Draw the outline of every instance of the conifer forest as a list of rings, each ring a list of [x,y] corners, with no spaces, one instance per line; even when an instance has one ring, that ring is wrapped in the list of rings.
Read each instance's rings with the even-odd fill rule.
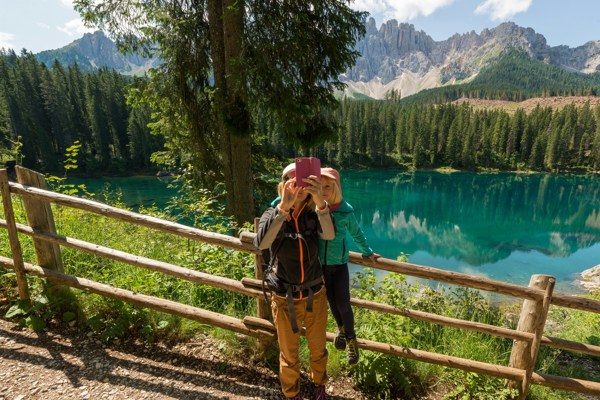
[[[323,137],[319,146],[308,148],[287,143],[285,132],[267,112],[255,111],[252,117],[255,145],[264,153],[284,158],[310,154],[321,158],[325,164],[346,168],[373,168],[404,167],[420,169],[443,167],[470,170],[487,169],[551,171],[600,171],[600,106],[585,105],[581,108],[573,104],[562,108],[538,107],[531,111],[474,108],[466,104],[401,101],[396,98],[384,100],[340,100],[340,106],[328,115],[337,128],[337,137]],[[56,62],[49,68],[27,52],[17,55],[11,50],[0,52],[0,146],[2,159],[18,158],[21,165],[44,172],[61,171],[66,149],[76,141],[82,144],[78,162],[81,173],[93,174],[99,171],[117,173],[154,170],[150,156],[163,148],[165,138],[151,133],[152,111],[147,104],[133,101],[128,89],[144,84],[145,78],[128,77],[107,69],[84,73],[76,66],[63,66]]]

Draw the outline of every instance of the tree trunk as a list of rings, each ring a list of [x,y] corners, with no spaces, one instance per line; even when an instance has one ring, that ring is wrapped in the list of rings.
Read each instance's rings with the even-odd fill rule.
[[[246,95],[244,70],[241,64],[242,52],[242,38],[244,27],[244,5],[242,0],[209,0],[209,18],[211,41],[211,53],[213,61],[215,80],[215,109],[217,117],[221,144],[221,151],[223,170],[227,192],[227,209],[229,214],[233,215],[239,224],[253,220],[253,183],[251,169],[251,143],[250,132],[246,107]]]

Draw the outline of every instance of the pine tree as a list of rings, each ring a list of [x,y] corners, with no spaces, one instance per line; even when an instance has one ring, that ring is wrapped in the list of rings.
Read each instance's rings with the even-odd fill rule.
[[[91,154],[92,158],[91,163],[91,170],[101,169],[105,170],[108,168],[110,160],[110,126],[108,120],[107,110],[104,107],[103,91],[101,87],[101,83],[98,74],[86,75],[86,112],[90,120],[91,135],[92,139]]]
[[[597,105],[594,110],[595,117],[597,122],[593,140],[592,144],[592,148],[590,152],[591,155],[593,168],[597,171],[600,170],[600,105]]]
[[[57,159],[61,160],[66,149],[72,144],[75,139],[73,136],[74,131],[74,127],[72,119],[72,110],[68,95],[67,81],[66,76],[61,64],[55,61],[51,72],[44,70],[44,80],[41,85],[41,92],[44,103],[44,108],[50,122],[50,127],[49,132],[53,145],[53,150]]]
[[[10,116],[8,107],[8,103],[4,93],[5,89],[1,77],[0,79],[0,162],[6,161],[7,158],[10,158],[12,147],[11,143],[12,129],[12,125],[10,120]]]
[[[505,157],[512,169],[516,167],[516,163],[519,159],[521,142],[525,127],[526,114],[522,108],[518,108],[510,119],[510,124],[505,153]]]
[[[544,161],[544,166],[550,170],[557,170],[561,165],[561,155],[565,148],[561,133],[563,129],[564,113],[555,116],[549,128],[549,135],[545,150]]]
[[[86,102],[85,79],[78,65],[74,64],[68,68],[68,101],[72,112],[73,134],[74,139],[80,142],[81,147],[79,155],[79,167],[82,171],[91,172],[88,164],[93,161],[92,148],[94,147],[89,116],[86,110]]]
[[[151,167],[151,155],[156,151],[162,147],[163,141],[161,137],[152,135],[148,125],[151,120],[151,109],[145,104],[133,108],[132,112],[129,114],[127,131],[128,141],[128,151],[130,159],[130,164],[133,168],[140,169],[147,169]]]
[[[588,100],[581,110],[578,115],[577,130],[578,138],[573,145],[577,152],[576,161],[577,165],[584,165],[591,166],[591,163],[586,159],[592,147],[593,136],[596,129],[597,122],[594,117]],[[576,143],[578,139],[579,143]]]
[[[285,133],[287,142],[305,146],[317,145],[328,139],[333,139],[336,129],[326,112],[337,105],[333,89],[342,89],[340,75],[353,64],[358,54],[353,48],[358,38],[364,34],[366,13],[354,11],[343,1],[333,0],[313,2],[280,2],[217,0],[186,2],[159,2],[107,0],[99,3],[82,0],[75,0],[74,6],[87,20],[105,28],[131,51],[139,47],[156,48],[163,63],[152,77],[152,83],[144,95],[154,106],[157,118],[156,131],[165,135],[170,149],[199,171],[209,169],[213,174],[195,174],[204,177],[214,176],[225,181],[228,211],[239,223],[250,221],[254,215],[251,139],[252,129],[250,112],[256,104],[270,109]],[[136,13],[130,13],[135,5]]]

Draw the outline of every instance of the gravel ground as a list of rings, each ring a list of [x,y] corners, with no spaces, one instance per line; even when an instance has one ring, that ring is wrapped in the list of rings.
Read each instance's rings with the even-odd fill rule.
[[[95,338],[93,334],[83,335],[74,329],[55,330],[51,328],[41,333],[22,328],[13,322],[0,319],[0,400],[17,400],[40,399],[49,400],[82,399],[248,399],[282,399],[277,373],[250,360],[228,360],[219,348],[220,343],[208,336],[195,338],[187,342],[173,345],[117,342],[107,344]],[[365,400],[366,396],[354,388],[347,377],[330,382],[327,389],[330,399]]]

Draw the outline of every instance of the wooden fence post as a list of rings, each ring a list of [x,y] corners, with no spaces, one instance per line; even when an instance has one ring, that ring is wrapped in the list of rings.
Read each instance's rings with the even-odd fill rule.
[[[528,300],[524,300],[517,328],[517,330],[534,334],[533,342],[514,340],[510,358],[509,367],[521,369],[525,371],[525,376],[521,383],[510,381],[508,386],[519,390],[519,399],[524,400],[527,395],[530,382],[537,358],[543,332],[549,308],[556,279],[554,277],[546,275],[532,275],[530,280],[529,287],[545,291],[545,295],[542,301]]]
[[[14,216],[14,210],[13,210],[7,171],[6,169],[0,169],[0,189],[3,202],[4,214],[7,226],[8,235],[12,256],[20,300],[29,301],[29,293],[24,266],[22,251],[18,237],[18,233]]]
[[[56,234],[55,224],[50,203],[42,200],[31,198],[23,195],[23,201],[29,224],[33,229],[47,233]],[[63,273],[64,272],[59,245],[37,239],[33,239],[34,246],[38,262],[38,264],[44,268]],[[17,179],[20,184],[26,185],[42,189],[47,190],[47,186],[44,176],[39,173],[20,166],[16,166]],[[49,283],[49,293],[60,293],[68,291],[68,287],[61,285]]]

